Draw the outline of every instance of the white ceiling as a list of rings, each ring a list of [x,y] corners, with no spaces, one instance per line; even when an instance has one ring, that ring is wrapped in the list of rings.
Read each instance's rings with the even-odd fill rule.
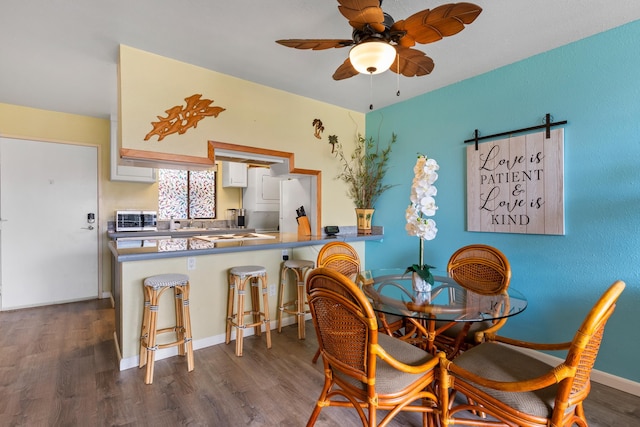
[[[251,81],[358,111],[367,112],[371,101],[378,108],[404,100],[635,20],[640,19],[640,0],[471,0],[484,9],[477,20],[460,33],[432,44],[415,46],[435,60],[435,70],[428,76],[407,78],[388,72],[373,77],[373,91],[370,77],[361,75],[335,82],[331,76],[348,55],[348,48],[314,51],[291,49],[276,44],[274,40],[290,38],[351,38],[351,28],[333,0],[73,0],[0,0],[0,102],[104,118],[116,111],[116,62],[119,43]],[[444,1],[418,0],[384,0],[383,9],[397,20],[404,19],[417,11],[442,5]],[[398,81],[401,95],[396,97]]]

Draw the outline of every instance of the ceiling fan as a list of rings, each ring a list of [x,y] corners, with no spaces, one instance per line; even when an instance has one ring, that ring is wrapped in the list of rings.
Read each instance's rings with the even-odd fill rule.
[[[417,43],[424,44],[436,42],[444,37],[455,35],[475,20],[482,10],[479,6],[469,3],[457,3],[445,4],[432,9],[426,9],[412,15],[406,19],[395,22],[391,16],[382,10],[382,0],[338,0],[340,13],[349,20],[349,24],[353,27],[352,39],[288,39],[275,41],[284,46],[299,49],[320,50],[353,46],[347,59],[337,69],[333,75],[333,80],[342,80],[361,73],[370,74],[378,74],[389,69],[406,77],[421,76],[431,73],[434,67],[434,61],[422,51],[411,48]]]

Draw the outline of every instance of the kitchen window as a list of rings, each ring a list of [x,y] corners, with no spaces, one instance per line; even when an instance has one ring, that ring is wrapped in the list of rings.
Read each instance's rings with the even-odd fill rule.
[[[216,198],[215,194],[216,182],[216,174],[214,170],[208,171],[193,171],[162,169],[158,169],[158,217],[163,220],[174,219],[216,219]]]

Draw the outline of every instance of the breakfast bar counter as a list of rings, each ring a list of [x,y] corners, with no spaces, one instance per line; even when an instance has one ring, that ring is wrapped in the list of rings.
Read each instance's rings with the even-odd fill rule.
[[[189,275],[191,288],[189,301],[194,350],[225,342],[225,336],[228,269],[235,266],[248,265],[260,265],[267,269],[271,329],[275,328],[277,309],[277,293],[282,258],[315,260],[320,249],[324,244],[335,241],[345,241],[352,245],[360,255],[363,265],[365,255],[364,246],[366,241],[383,241],[383,227],[374,227],[371,234],[357,234],[355,227],[341,228],[341,233],[335,236],[299,236],[295,234],[261,233],[249,230],[238,233],[221,233],[171,237],[165,233],[140,234],[140,238],[122,234],[111,233],[109,237],[119,238],[108,243],[112,256],[112,289],[116,314],[115,340],[120,361],[120,370],[139,366],[139,343],[143,306],[143,280],[151,275],[179,273]],[[161,302],[162,309],[158,321],[159,326],[173,324],[172,302],[168,299]],[[178,354],[174,347],[156,351],[157,360]],[[295,320],[294,316],[283,317],[283,325],[292,324]],[[195,369],[198,370],[197,350],[195,356]],[[252,333],[246,330],[245,337]]]
[[[281,249],[298,248],[315,245],[322,245],[334,241],[354,242],[369,241],[381,241],[383,237],[382,227],[374,227],[371,234],[362,234],[352,233],[347,232],[332,236],[299,236],[295,234],[273,233],[258,233],[253,231],[226,233],[192,235],[183,237],[178,235],[171,238],[161,231],[153,233],[140,233],[140,237],[132,237],[137,233],[126,233],[112,234],[113,237],[126,237],[127,240],[113,240],[109,242],[109,247],[116,261],[121,262],[153,259],[203,255],[273,249]],[[259,238],[251,238],[252,234]]]

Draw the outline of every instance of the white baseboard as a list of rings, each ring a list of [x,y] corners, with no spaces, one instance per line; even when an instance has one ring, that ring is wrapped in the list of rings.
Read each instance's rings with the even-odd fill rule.
[[[193,347],[194,351],[200,349],[220,344],[225,343],[225,333],[200,339],[193,340]],[[122,359],[116,334],[114,332],[114,338],[117,352],[119,359],[119,368],[121,371],[139,366],[139,355]],[[178,355],[177,347],[169,347],[171,348],[159,349],[156,352],[156,360],[160,360]],[[294,316],[283,318],[282,322],[282,326],[287,326],[295,323],[296,320]],[[246,328],[244,335],[246,337],[254,335],[254,331],[253,328]],[[270,327],[271,331],[275,330],[277,326],[276,320],[270,322]],[[231,340],[235,340],[235,330],[232,330]],[[312,319],[309,314],[304,318],[308,320]]]

